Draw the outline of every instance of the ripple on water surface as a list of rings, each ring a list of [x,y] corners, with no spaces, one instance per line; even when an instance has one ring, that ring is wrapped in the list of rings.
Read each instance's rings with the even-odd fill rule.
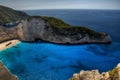
[[[74,73],[78,72],[83,69],[86,70],[99,69],[100,72],[106,71],[111,69],[115,67],[120,61],[120,43],[104,44],[100,44],[78,45],[59,45],[47,43],[21,43],[17,45],[18,47],[19,48],[12,47],[4,51],[1,51],[0,54],[0,60],[2,60],[4,64],[9,68],[12,73],[16,74],[20,79],[21,80],[62,80],[68,80],[73,74]]]

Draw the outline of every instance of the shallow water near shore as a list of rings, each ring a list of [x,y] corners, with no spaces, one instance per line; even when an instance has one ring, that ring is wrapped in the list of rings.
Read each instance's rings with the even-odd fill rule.
[[[14,47],[12,47],[4,51],[1,51],[0,54],[0,58],[10,71],[18,76],[20,80],[61,80],[68,80],[71,76],[72,78],[73,73],[79,72],[81,70],[88,70],[97,69],[101,72],[110,70],[116,66],[120,61],[120,42],[114,42],[111,44],[97,44],[79,45],[60,45],[48,43],[26,43],[22,42],[16,46],[18,46],[18,48]]]
[[[92,29],[97,30],[95,31],[105,32],[111,35],[113,44],[95,44],[75,45],[60,45],[49,43],[26,43],[22,42],[16,45],[19,47],[12,47],[0,52],[0,58],[10,71],[18,76],[20,80],[68,80],[73,74],[78,72],[81,70],[90,70],[97,69],[101,72],[107,71],[113,69],[119,62],[120,64],[120,35],[117,34],[120,34],[120,10],[27,10],[29,11],[25,11],[30,15],[35,16],[33,15],[44,16],[50,16],[59,18],[72,25],[79,26],[77,25],[82,25],[90,27]]]

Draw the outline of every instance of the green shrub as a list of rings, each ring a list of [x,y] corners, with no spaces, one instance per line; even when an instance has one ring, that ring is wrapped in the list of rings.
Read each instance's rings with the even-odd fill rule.
[[[88,35],[90,38],[95,39],[101,39],[105,38],[106,34],[104,33],[100,33],[88,28],[89,27],[81,26],[72,26],[66,23],[60,19],[52,17],[42,16],[31,16],[33,17],[29,17],[28,20],[32,19],[33,18],[39,18],[44,20],[50,24],[52,29],[54,33],[52,34],[55,34],[64,36],[68,36],[71,37],[69,36],[73,37],[71,36],[75,37],[72,35],[75,35],[82,34],[83,36]]]

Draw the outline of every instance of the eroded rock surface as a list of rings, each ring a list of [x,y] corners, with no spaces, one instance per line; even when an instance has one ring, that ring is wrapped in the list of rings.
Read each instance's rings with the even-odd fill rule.
[[[5,26],[0,26],[0,42],[12,39],[18,39],[22,41],[31,41],[42,40],[55,43],[60,43],[67,44],[65,43],[71,44],[88,43],[107,43],[111,42],[111,39],[109,35],[105,33],[100,33],[94,32],[94,34],[91,30],[92,35],[93,33],[93,36],[92,38],[87,31],[83,33],[82,31],[81,33],[79,27],[78,29],[73,28],[73,31],[72,29],[68,30],[70,29],[63,29],[65,28],[61,29],[52,27],[49,23],[50,22],[47,22],[41,18],[35,18],[33,17],[32,19],[28,20],[22,20],[17,26],[9,28],[3,27]],[[98,35],[96,36],[94,36],[94,35]]]
[[[96,32],[96,31],[89,29],[88,28],[79,26],[80,27],[74,27],[68,24],[67,24],[61,20],[56,18],[50,17],[31,16],[29,16],[25,13],[24,12],[16,11],[12,9],[0,6],[0,25],[0,42],[1,42],[13,39],[18,39],[22,41],[31,41],[42,40],[55,43],[70,44],[88,43],[110,43],[111,41],[111,39],[109,35],[105,33]],[[1,12],[4,10],[4,13]],[[9,12],[10,14],[7,13]],[[12,16],[14,17],[11,17]]]
[[[83,70],[79,72],[81,73],[75,73],[71,79],[69,80],[120,80],[120,64],[118,64],[117,67],[116,67],[111,71],[105,72],[104,71],[101,75],[98,70],[87,71],[83,71]]]

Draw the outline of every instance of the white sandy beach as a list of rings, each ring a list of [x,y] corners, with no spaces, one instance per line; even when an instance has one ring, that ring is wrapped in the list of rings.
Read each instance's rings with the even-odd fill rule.
[[[21,42],[18,40],[10,40],[5,42],[0,43],[0,51],[4,50],[10,47],[15,46],[19,43]]]

